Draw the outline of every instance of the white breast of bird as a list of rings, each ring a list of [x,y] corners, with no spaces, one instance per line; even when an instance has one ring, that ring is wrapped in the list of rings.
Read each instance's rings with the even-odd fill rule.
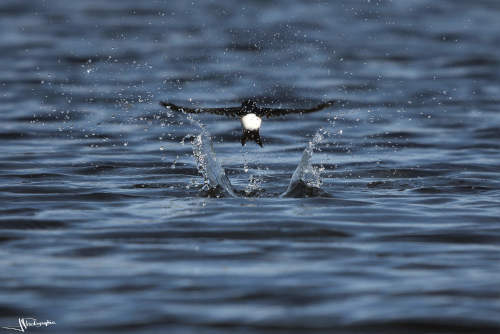
[[[241,118],[241,123],[244,129],[247,130],[254,131],[259,129],[261,125],[262,119],[255,114],[253,113],[249,113]]]

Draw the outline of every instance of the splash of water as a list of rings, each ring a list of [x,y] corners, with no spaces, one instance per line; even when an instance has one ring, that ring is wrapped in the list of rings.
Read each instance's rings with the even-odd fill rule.
[[[321,196],[329,196],[328,194],[320,189],[322,182],[321,173],[323,169],[312,165],[311,161],[314,151],[322,141],[328,133],[325,129],[319,128],[312,139],[304,150],[300,161],[293,174],[287,189],[280,197],[298,197]]]
[[[190,115],[187,115],[188,120],[202,131],[192,139],[193,154],[196,160],[198,168],[204,179],[204,184],[203,189],[209,196],[220,197],[238,197],[238,196],[219,161],[217,160],[210,134],[206,129],[204,125]],[[318,145],[329,135],[329,132],[323,128],[319,128],[304,150],[301,159],[292,176],[287,189],[280,197],[310,197],[315,196],[330,197],[330,195],[321,189],[322,182],[321,173],[324,169],[312,165],[311,161],[314,151],[318,149]],[[261,185],[262,181],[262,176],[258,177],[251,177],[250,182],[244,192],[245,196],[258,196],[262,190]],[[248,162],[245,155],[245,171],[248,172]]]
[[[203,125],[193,118],[189,118],[191,122],[199,127],[201,131],[198,135],[194,137],[192,141],[193,149],[193,154],[196,160],[198,168],[204,179],[204,183],[203,190],[209,194],[207,195],[218,197],[237,197],[230,182],[223,168],[218,160],[215,153],[210,135]]]
[[[263,181],[263,177],[262,173],[257,175],[251,175],[249,179],[249,182],[244,191],[245,196],[250,197],[260,197],[264,192],[265,191],[262,186]],[[261,172],[260,168],[258,168],[258,171]]]

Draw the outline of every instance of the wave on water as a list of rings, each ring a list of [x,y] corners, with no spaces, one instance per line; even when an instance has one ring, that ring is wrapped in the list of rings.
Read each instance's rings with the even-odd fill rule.
[[[188,117],[191,122],[200,128],[200,133],[192,139],[193,152],[198,168],[204,179],[204,185],[202,188],[202,195],[209,197],[240,197],[239,194],[248,196],[248,189],[245,191],[239,191],[234,189],[222,166],[216,156],[210,134],[203,124],[191,117]],[[329,194],[321,189],[322,182],[321,173],[321,169],[313,166],[311,161],[314,151],[324,138],[328,132],[322,128],[320,128],[304,150],[301,159],[292,176],[287,189],[280,197],[293,197],[297,198],[308,197],[331,197]]]

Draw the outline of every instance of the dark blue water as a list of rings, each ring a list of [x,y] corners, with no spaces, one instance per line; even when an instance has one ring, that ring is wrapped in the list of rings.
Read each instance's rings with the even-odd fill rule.
[[[21,316],[57,322],[48,328],[28,328],[31,333],[324,333],[498,333],[500,329],[500,2],[408,0],[388,1],[34,1],[4,0],[0,6],[0,326],[14,326]],[[159,100],[200,107],[237,106],[246,98],[255,98],[262,106],[302,108],[335,98],[346,102],[321,112],[264,120],[261,131],[264,149],[252,143],[240,147],[240,122],[211,114],[189,118],[160,108]],[[223,167],[235,196],[216,188],[222,175],[216,167]],[[283,198],[295,170],[302,166],[302,177],[291,195]],[[198,123],[209,133],[202,145],[196,142],[202,132]],[[306,165],[298,164],[308,151],[311,158]]]

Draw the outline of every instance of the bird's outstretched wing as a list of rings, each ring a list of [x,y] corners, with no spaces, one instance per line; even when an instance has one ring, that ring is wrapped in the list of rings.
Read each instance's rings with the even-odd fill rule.
[[[331,100],[320,104],[312,108],[306,109],[299,109],[277,108],[259,108],[258,116],[262,117],[264,116],[268,118],[271,117],[280,116],[295,113],[309,113],[319,111],[329,107],[338,102],[337,100]]]
[[[231,117],[237,117],[241,116],[241,107],[216,108],[192,108],[179,106],[165,101],[160,101],[160,105],[164,106],[164,107],[172,110],[177,111],[188,113],[193,113],[197,114],[202,113],[210,113],[219,115],[223,115]]]

